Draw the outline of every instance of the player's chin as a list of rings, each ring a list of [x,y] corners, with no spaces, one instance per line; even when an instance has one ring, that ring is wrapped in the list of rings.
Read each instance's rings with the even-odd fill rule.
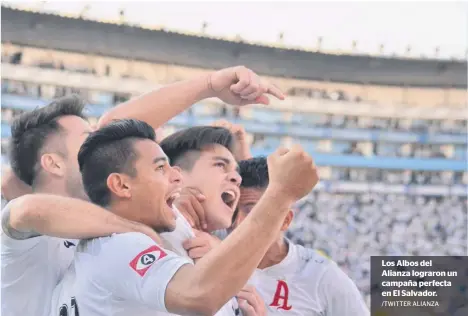
[[[230,227],[232,223],[232,216],[233,212],[228,206],[224,204],[225,205],[217,209],[221,211],[216,214],[216,218],[212,219],[211,222],[212,222],[214,227],[212,228],[215,230],[222,229],[226,229]]]
[[[219,204],[217,208],[218,210],[222,210],[222,215],[225,216],[231,216],[231,219],[234,212],[237,204],[234,200],[232,203],[227,204],[221,200],[222,201],[218,202]]]

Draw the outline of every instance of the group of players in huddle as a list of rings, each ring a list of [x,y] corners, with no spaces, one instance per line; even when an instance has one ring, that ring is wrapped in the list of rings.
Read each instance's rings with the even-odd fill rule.
[[[207,98],[216,97],[228,104],[239,106],[255,103],[269,105],[268,95],[284,100],[282,92],[247,68],[240,66],[220,70],[201,77],[169,85],[119,105],[102,116],[93,130],[83,115],[84,102],[74,95],[57,100],[46,106],[21,115],[13,121],[10,154],[11,172],[4,172],[2,183],[3,195],[9,202],[2,211],[2,303],[2,315],[60,316],[199,315],[257,315],[358,316],[370,314],[356,286],[335,263],[317,252],[292,243],[283,234],[293,219],[293,205],[312,190],[318,181],[318,174],[312,158],[299,146],[278,149],[267,158],[251,158],[243,127],[223,121],[210,126],[198,126],[179,131],[160,141],[156,139],[155,130],[193,104]]]

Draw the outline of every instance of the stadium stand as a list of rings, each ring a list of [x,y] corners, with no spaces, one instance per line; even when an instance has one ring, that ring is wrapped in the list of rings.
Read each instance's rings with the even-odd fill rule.
[[[270,107],[252,107],[235,110],[215,100],[207,100],[175,118],[162,129],[165,135],[187,126],[207,124],[221,117],[244,125],[249,135],[254,154],[264,156],[278,146],[299,142],[314,155],[322,180],[316,190],[298,204],[295,222],[288,235],[297,242],[320,249],[341,265],[357,283],[365,296],[369,300],[369,255],[462,255],[467,253],[467,166],[466,79],[467,63],[460,61],[411,60],[356,56],[338,56],[245,44],[133,27],[23,11],[2,7],[2,163],[8,163],[6,155],[11,119],[19,113],[47,104],[48,100],[72,93],[78,94],[89,101],[88,112],[92,123],[109,107],[158,86],[204,73],[215,68],[243,64],[267,76],[290,95],[283,104],[274,101]]]

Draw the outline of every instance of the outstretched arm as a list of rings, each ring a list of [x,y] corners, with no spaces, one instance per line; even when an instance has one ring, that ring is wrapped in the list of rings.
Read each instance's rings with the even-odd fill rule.
[[[150,124],[154,129],[159,127],[194,104],[206,98],[216,97],[229,104],[242,106],[243,105],[258,103],[263,104],[268,104],[269,100],[267,94],[273,95],[279,99],[284,99],[283,93],[275,86],[263,80],[251,70],[242,66],[237,66],[216,71],[206,75],[168,85],[130,100],[115,107],[101,117],[98,124],[99,127],[107,124],[115,119],[132,118],[142,120]]]
[[[266,191],[249,215],[224,241],[198,261],[195,266],[184,266],[177,272],[169,283],[166,290],[165,299],[167,310],[173,313],[183,314],[192,311],[201,311],[205,314],[213,315],[221,306],[240,291],[254,271],[280,230],[286,215],[292,203],[307,194],[317,184],[318,176],[312,158],[306,154],[303,150],[296,146],[289,151],[283,149],[279,150],[268,158],[270,177],[270,184]]]
[[[22,240],[42,235],[46,235],[55,237],[77,239],[82,239],[106,236],[116,233],[135,232],[140,232],[146,234],[154,240],[159,242],[159,236],[147,226],[124,219],[96,205],[80,200],[61,196],[42,194],[27,194],[9,203],[2,212],[2,228],[5,234],[13,239]]]

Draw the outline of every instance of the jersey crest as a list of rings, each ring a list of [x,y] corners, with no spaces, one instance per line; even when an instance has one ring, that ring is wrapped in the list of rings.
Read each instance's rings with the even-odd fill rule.
[[[274,307],[279,310],[280,309],[287,310],[285,311],[291,310],[292,306],[288,303],[289,297],[289,289],[288,285],[285,281],[281,280],[278,280],[277,286],[272,303],[269,306]]]

